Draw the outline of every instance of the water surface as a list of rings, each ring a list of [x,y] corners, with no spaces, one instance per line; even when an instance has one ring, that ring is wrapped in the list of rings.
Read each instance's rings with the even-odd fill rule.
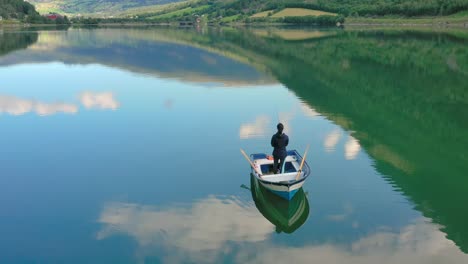
[[[432,32],[365,30],[267,29],[237,30],[228,28],[199,30],[153,28],[103,29],[5,30],[0,33],[0,223],[0,263],[312,263],[463,263],[468,261],[467,157],[468,137],[468,35],[464,32]],[[295,206],[288,207],[271,197],[256,198],[248,165],[238,151],[271,153],[270,138],[278,121],[283,122],[290,137],[290,148],[303,152],[307,144],[311,145],[308,160],[312,173]],[[292,215],[288,222],[275,212]]]

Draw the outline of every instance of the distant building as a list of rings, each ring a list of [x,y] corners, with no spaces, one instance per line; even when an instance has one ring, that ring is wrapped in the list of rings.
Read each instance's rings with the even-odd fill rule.
[[[53,20],[55,20],[59,18],[63,18],[64,17],[58,14],[52,13],[49,14],[45,16],[48,17],[46,18]]]
[[[1,15],[0,17],[0,21],[4,20],[3,19]]]

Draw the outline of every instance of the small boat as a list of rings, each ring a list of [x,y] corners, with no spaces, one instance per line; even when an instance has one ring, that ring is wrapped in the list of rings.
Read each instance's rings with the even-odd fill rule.
[[[262,186],[255,176],[252,173],[251,180],[251,185],[250,190],[254,201],[257,208],[262,215],[276,227],[276,232],[279,233],[283,232],[289,234],[294,232],[305,223],[309,215],[310,210],[308,200],[302,188],[301,187],[294,197],[289,202],[272,193]]]
[[[287,152],[287,156],[280,173],[274,175],[273,168],[273,158],[264,153],[254,154],[250,154],[252,170],[252,173],[260,183],[264,187],[275,194],[287,200],[291,200],[302,186],[310,173],[310,169],[307,163],[296,150],[291,150]]]

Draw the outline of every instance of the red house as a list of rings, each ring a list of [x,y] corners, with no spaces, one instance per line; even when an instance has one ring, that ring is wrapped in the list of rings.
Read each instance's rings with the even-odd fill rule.
[[[45,16],[48,17],[46,18],[53,20],[55,20],[59,18],[62,18],[62,16],[58,14],[49,14]]]

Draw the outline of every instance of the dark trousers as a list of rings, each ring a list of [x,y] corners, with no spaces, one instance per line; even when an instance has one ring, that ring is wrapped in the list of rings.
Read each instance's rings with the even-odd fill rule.
[[[281,154],[273,156],[274,160],[274,164],[273,169],[274,167],[274,171],[275,175],[280,169],[280,174],[285,160],[287,156],[286,154],[281,153]]]

